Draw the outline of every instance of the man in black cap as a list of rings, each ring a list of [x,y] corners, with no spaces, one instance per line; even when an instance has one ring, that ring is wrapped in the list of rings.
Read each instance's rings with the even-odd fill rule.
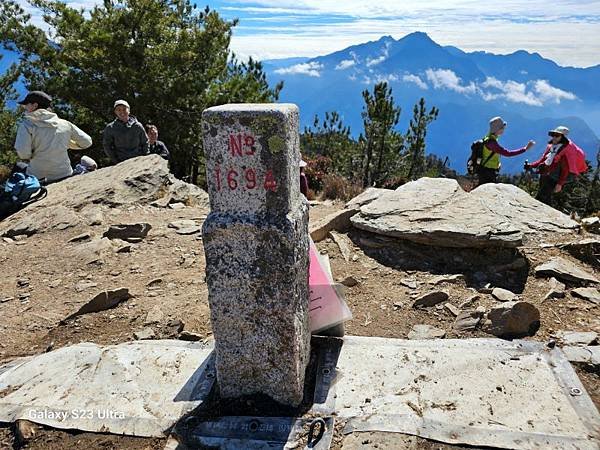
[[[90,147],[92,143],[91,137],[73,124],[59,117],[48,109],[51,105],[52,99],[49,95],[41,91],[30,91],[24,99],[18,102],[25,109],[25,113],[18,127],[16,140],[14,146],[19,158],[29,162],[27,173],[35,176],[39,179],[45,179],[50,182],[57,181],[72,175],[72,169],[67,149],[81,150]]]

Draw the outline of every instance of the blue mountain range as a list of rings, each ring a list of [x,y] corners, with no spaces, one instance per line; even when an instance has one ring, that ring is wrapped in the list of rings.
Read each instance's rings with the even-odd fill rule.
[[[349,47],[337,52],[313,58],[295,58],[263,61],[270,83],[285,81],[280,101],[296,103],[300,107],[302,127],[311,125],[316,113],[322,118],[327,110],[339,112],[355,137],[362,131],[361,111],[363,107],[362,90],[372,88],[378,81],[387,81],[392,88],[395,101],[402,109],[399,131],[405,130],[412,115],[412,107],[423,96],[429,105],[440,108],[439,119],[428,128],[427,151],[449,160],[449,166],[464,173],[471,142],[485,136],[490,117],[501,115],[509,124],[501,142],[508,149],[524,146],[530,138],[539,143],[529,153],[513,158],[503,158],[503,172],[512,173],[520,171],[525,159],[534,160],[544,150],[548,130],[566,124],[571,130],[571,138],[586,151],[588,158],[593,161],[600,145],[600,88],[600,65],[587,68],[562,67],[536,53],[520,51],[507,55],[498,55],[485,52],[465,52],[455,47],[438,45],[426,33],[416,32],[398,40],[385,36],[375,41]]]

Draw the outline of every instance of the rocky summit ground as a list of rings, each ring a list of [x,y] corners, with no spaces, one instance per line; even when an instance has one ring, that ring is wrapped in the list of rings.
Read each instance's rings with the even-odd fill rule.
[[[114,344],[142,337],[200,339],[210,338],[211,332],[200,227],[209,210],[206,193],[171,177],[164,162],[157,157],[146,157],[50,186],[48,198],[0,223],[0,318],[0,363],[81,342]],[[535,268],[558,257],[597,279],[600,275],[596,236],[569,226],[568,218],[562,216],[554,229],[551,225],[528,229],[507,220],[503,226],[511,231],[510,245],[435,246],[422,239],[404,239],[395,232],[377,232],[374,222],[382,218],[381,204],[372,203],[353,220],[366,222],[369,226],[348,227],[349,218],[339,221],[330,233],[326,225],[323,238],[317,244],[318,249],[329,256],[334,278],[345,285],[345,298],[355,317],[346,324],[346,334],[406,338],[429,332],[448,338],[489,337],[492,329],[485,316],[503,300],[522,300],[540,310],[539,328],[530,339],[546,342],[558,339],[562,331],[600,332],[600,311],[597,302],[574,295],[573,289],[595,285],[566,277],[555,281]],[[24,445],[16,438],[21,435],[12,424],[0,424],[0,448],[66,449],[70,448],[163,449],[165,440],[62,431],[35,426]],[[456,448],[411,437],[391,437],[370,433],[335,439],[334,448]],[[345,208],[341,202],[314,202],[309,212],[312,228],[328,223]],[[596,405],[600,407],[600,367],[592,364],[578,364],[577,372]],[[127,294],[110,309],[74,315],[99,293],[121,289]],[[456,315],[464,311],[480,311],[475,329],[464,331],[455,328]],[[415,301],[428,302],[427,294],[444,296],[442,301],[416,309]],[[447,206],[433,202],[430,206],[438,214]],[[431,223],[426,214],[412,220]],[[434,243],[441,244],[439,229]]]

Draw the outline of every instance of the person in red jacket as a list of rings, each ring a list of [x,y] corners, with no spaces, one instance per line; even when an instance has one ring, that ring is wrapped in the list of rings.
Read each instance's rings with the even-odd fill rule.
[[[585,153],[578,146],[568,139],[569,129],[564,126],[560,126],[549,132],[550,140],[545,150],[540,159],[530,164],[526,164],[525,169],[533,168],[537,168],[540,174],[539,190],[536,199],[551,206],[553,194],[561,192],[565,184],[576,176],[580,175],[589,169],[585,160]]]

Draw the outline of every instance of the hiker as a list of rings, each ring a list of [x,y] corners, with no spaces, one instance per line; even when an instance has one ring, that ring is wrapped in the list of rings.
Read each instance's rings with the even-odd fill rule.
[[[26,111],[18,127],[14,148],[21,159],[28,162],[26,173],[34,176],[39,180],[49,182],[56,182],[72,175],[72,168],[67,149],[81,150],[89,147],[93,144],[91,137],[73,124],[59,117],[49,110],[52,100],[49,95],[41,91],[31,91],[19,103]]]
[[[109,123],[106,127],[103,134],[103,148],[105,153],[111,160],[114,165],[131,158],[148,154],[148,137],[142,125],[134,116],[130,115],[130,105],[124,100],[117,100],[114,104],[114,112],[116,119]]]
[[[564,126],[559,126],[553,130],[549,131],[550,140],[545,150],[540,159],[530,164],[525,164],[525,170],[538,169],[540,175],[539,188],[536,199],[546,204],[551,206],[553,194],[560,193],[566,183],[588,170],[587,164],[585,160],[585,154],[582,149],[568,139],[569,129]]]
[[[166,146],[163,142],[158,140],[158,130],[156,125],[150,124],[146,124],[146,132],[148,136],[149,142],[149,154],[156,154],[162,157],[163,159],[168,160],[170,159],[170,154]]]
[[[299,164],[300,170],[300,190],[303,195],[307,198],[308,198],[308,189],[309,189],[307,176],[306,176],[305,172],[305,168],[308,164],[303,160],[301,160]]]
[[[493,117],[489,123],[489,132],[483,140],[483,146],[481,158],[481,162],[478,167],[478,186],[488,183],[496,183],[499,170],[501,165],[500,160],[500,156],[513,157],[521,154],[525,152],[535,145],[534,141],[530,140],[525,147],[515,150],[508,150],[502,147],[498,142],[499,137],[504,133],[507,123],[500,117]]]
[[[97,170],[98,166],[94,159],[88,156],[82,156],[79,162],[75,167],[74,172],[73,170],[73,175],[79,175],[88,173]]]

